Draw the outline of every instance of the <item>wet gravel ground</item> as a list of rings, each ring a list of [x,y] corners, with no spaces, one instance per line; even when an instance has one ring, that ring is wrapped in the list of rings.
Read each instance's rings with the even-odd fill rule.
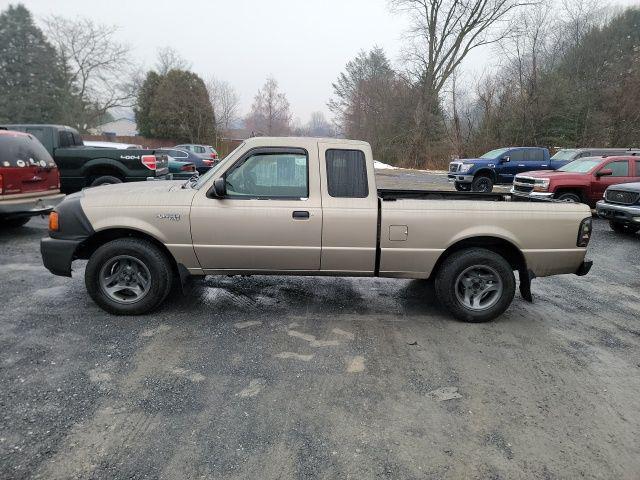
[[[494,323],[473,325],[456,322],[440,309],[428,282],[379,279],[300,278],[210,278],[192,284],[186,297],[175,292],[164,309],[145,317],[113,317],[96,308],[85,292],[80,262],[72,279],[51,276],[41,265],[38,242],[45,233],[45,221],[35,218],[25,228],[0,233],[0,479],[81,479],[204,478],[256,479],[321,478],[388,479],[491,478],[639,478],[640,468],[640,236],[616,236],[603,221],[596,221],[590,256],[596,263],[588,277],[564,276],[533,281],[534,305],[517,297],[508,312]]]

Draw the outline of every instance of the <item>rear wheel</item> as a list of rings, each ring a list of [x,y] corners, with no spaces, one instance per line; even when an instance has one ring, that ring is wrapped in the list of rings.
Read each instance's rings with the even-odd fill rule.
[[[558,194],[554,197],[559,200],[572,203],[581,203],[581,199],[580,195],[574,192],[564,192],[559,194]]]
[[[455,182],[454,185],[456,191],[466,192],[471,190],[471,184],[469,183],[463,183]]]
[[[640,230],[640,225],[632,225],[632,224],[613,221],[609,221],[610,227],[614,232],[624,234],[634,234]]]
[[[85,283],[88,293],[99,306],[110,313],[121,315],[135,315],[147,313],[160,305],[170,292],[173,278],[170,261],[156,245],[146,240],[128,238],[113,240],[98,248],[90,258],[85,271]]]
[[[1,219],[0,221],[0,225],[7,228],[18,228],[23,226],[28,223],[31,218],[32,217],[20,217],[22,218],[5,219]]]
[[[475,192],[484,193],[488,193],[492,192],[493,186],[493,181],[490,177],[483,175],[484,176],[479,176],[474,179],[471,185],[471,190]]]
[[[102,185],[115,184],[122,183],[121,179],[117,177],[109,175],[104,175],[96,178],[91,182],[90,186],[93,187]]]
[[[436,294],[441,303],[459,320],[476,323],[490,321],[502,314],[510,306],[515,294],[515,278],[512,267],[503,257],[489,250],[478,248],[471,248],[453,254],[445,260],[438,273],[435,282]]]

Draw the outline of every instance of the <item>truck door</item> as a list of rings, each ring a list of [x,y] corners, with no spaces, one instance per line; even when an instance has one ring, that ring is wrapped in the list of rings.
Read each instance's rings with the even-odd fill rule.
[[[274,272],[317,271],[320,267],[322,225],[322,214],[317,152],[299,148],[264,147],[252,149],[242,155],[225,173],[227,195],[223,198],[210,198],[203,189],[194,198],[191,211],[191,230],[194,249],[202,268],[209,273],[220,271],[257,271]]]
[[[520,172],[518,165],[523,163],[524,155],[522,150],[513,149],[504,153],[497,161],[498,162],[496,170],[498,174],[500,183],[511,183],[516,174]],[[505,157],[509,157],[509,162],[503,160]]]
[[[631,182],[635,181],[635,177],[631,176],[629,161],[627,160],[612,160],[612,161],[605,163],[598,171],[610,169],[612,171],[612,175],[604,176],[598,176],[596,171],[591,184],[591,198],[593,202],[597,202],[603,198],[606,188],[612,185]]]
[[[344,272],[361,275],[372,275],[375,270],[376,249],[377,245],[378,199],[371,149],[368,145],[358,143],[346,146],[344,142],[336,143],[327,142],[318,144],[322,185],[323,226],[322,233],[322,253],[321,270],[331,272]]]

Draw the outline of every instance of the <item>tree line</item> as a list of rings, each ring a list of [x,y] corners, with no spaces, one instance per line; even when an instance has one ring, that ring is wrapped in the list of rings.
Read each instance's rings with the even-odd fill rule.
[[[392,0],[391,6],[409,15],[411,26],[399,67],[394,67],[383,50],[377,46],[361,52],[348,63],[333,85],[334,95],[329,105],[344,136],[361,138],[370,142],[380,161],[411,167],[445,167],[450,158],[475,156],[497,147],[523,145],[552,147],[640,147],[640,8],[615,12],[594,0],[566,0],[558,7],[550,0],[523,3],[500,0]],[[472,81],[464,81],[460,65],[472,50],[489,44],[503,61]]]

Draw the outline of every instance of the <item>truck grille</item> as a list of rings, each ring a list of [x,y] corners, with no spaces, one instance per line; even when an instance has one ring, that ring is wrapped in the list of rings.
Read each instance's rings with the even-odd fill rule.
[[[520,177],[516,176],[514,180],[514,182],[517,182],[521,184],[527,184],[534,185],[535,183],[535,179],[526,177]]]
[[[624,191],[616,190],[612,190],[610,189],[606,191],[605,198],[608,202],[617,204],[626,205],[631,205],[637,202],[640,197],[640,193]]]

